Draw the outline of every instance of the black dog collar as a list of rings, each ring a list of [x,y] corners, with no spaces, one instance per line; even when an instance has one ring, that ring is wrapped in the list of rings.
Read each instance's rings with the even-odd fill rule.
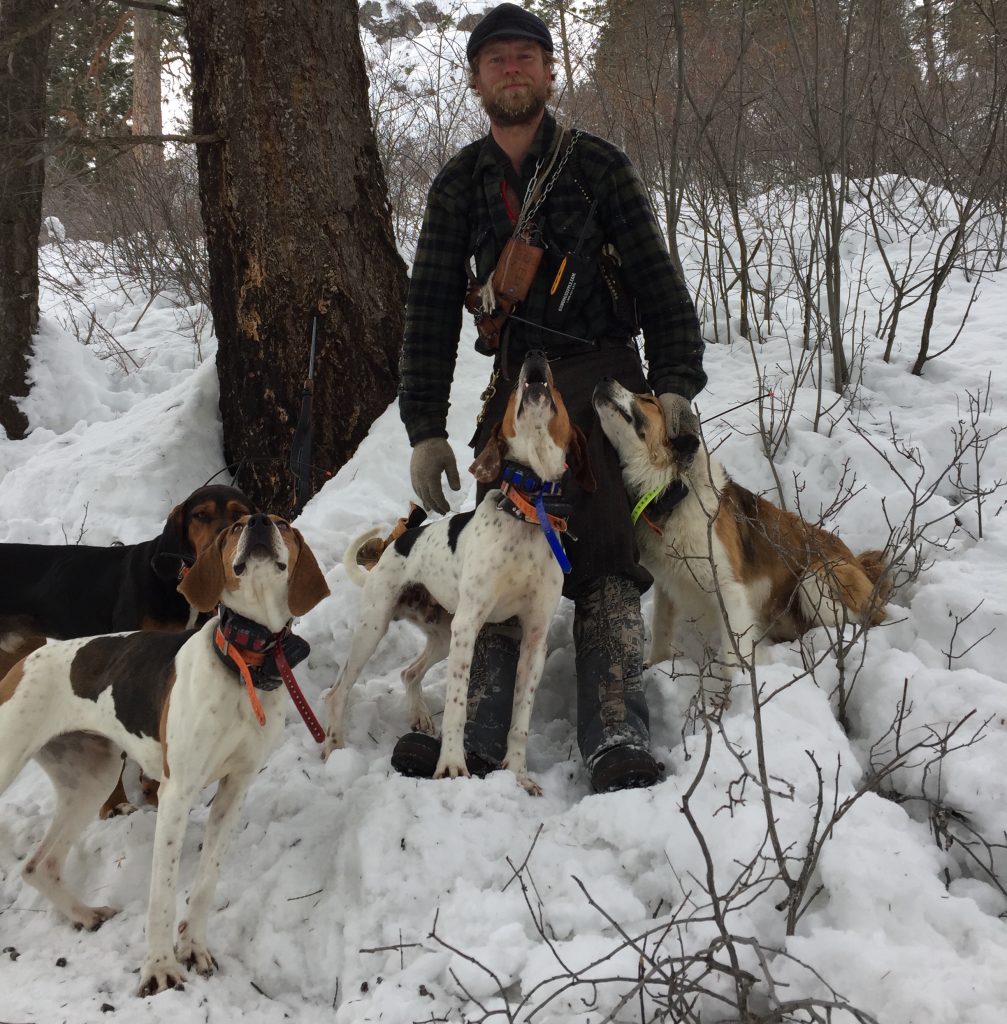
[[[220,605],[218,631],[224,644],[215,643],[213,648],[220,660],[231,669],[237,672],[237,667],[227,652],[228,647],[234,647],[246,662],[255,688],[268,692],[277,689],[283,682],[276,664],[276,650],[278,644],[291,668],[305,659],[310,651],[310,645],[302,638],[292,633],[288,625],[278,633],[274,634],[268,628],[225,607]]]
[[[633,507],[631,515],[634,524],[642,517],[654,529],[657,523],[664,523],[674,510],[685,498],[689,492],[687,485],[681,480],[675,480],[662,490],[650,492],[642,497]]]

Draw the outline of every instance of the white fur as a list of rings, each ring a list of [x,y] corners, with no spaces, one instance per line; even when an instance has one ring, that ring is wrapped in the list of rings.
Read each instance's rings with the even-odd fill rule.
[[[434,778],[468,776],[463,743],[470,669],[477,635],[483,625],[518,617],[523,628],[505,764],[529,793],[540,794],[542,789],[527,775],[526,752],[532,705],[545,660],[547,630],[561,595],[563,574],[540,527],[520,520],[497,508],[502,492],[493,489],[483,498],[452,551],[449,542],[450,518],[425,526],[406,557],[390,544],[364,582],[359,623],[346,664],[327,699],[328,719],[324,756],[345,745],[345,711],[348,694],[394,617],[409,617],[428,633],[426,650],[401,674],[408,694],[411,726],[432,732],[432,723],[422,696],[421,681],[427,670],[447,653],[448,661],[441,752]],[[508,438],[507,458],[526,464],[544,481],[559,480],[564,473],[566,453],[548,431],[555,409],[553,402],[526,398],[523,371],[512,401],[517,403],[514,438]],[[436,602],[452,616],[451,622],[425,623],[413,617],[399,603],[400,594],[413,583],[424,586]],[[355,563],[356,549],[375,534],[371,531],[356,540],[347,551],[346,564]]]
[[[635,396],[614,381],[601,382],[594,391],[594,404],[603,428],[620,457],[624,480],[633,500],[680,480],[688,487],[688,495],[652,529],[642,517],[635,526],[643,564],[655,578],[651,664],[672,656],[671,638],[678,609],[715,611],[720,627],[719,675],[756,660],[764,638],[793,639],[811,624],[839,627],[852,618],[866,623],[882,621],[884,600],[874,603],[885,583],[873,582],[861,557],[854,555],[837,536],[776,507],[729,480],[724,468],[701,445],[692,459],[683,456],[674,443],[668,444],[660,404],[650,396]],[[873,566],[881,553],[868,551]]]
[[[720,630],[720,661],[716,670],[728,673],[740,664],[752,662],[761,633],[756,605],[746,585],[736,577],[726,550],[712,527],[720,505],[720,493],[729,481],[724,468],[701,446],[688,469],[681,471],[670,462],[656,467],[631,421],[633,394],[614,382],[596,389],[594,403],[601,425],[620,457],[626,487],[633,499],[681,478],[690,489],[665,525],[661,536],[639,519],[636,529],[641,563],[653,574],[655,586],[649,665],[673,657],[672,637],[680,610],[714,606]]]
[[[0,793],[9,785],[29,758],[34,758],[50,776],[57,791],[57,809],[49,831],[24,868],[24,879],[45,894],[77,927],[94,929],[115,912],[110,908],[83,905],[63,881],[63,865],[69,849],[115,785],[121,766],[121,750],[136,760],[147,776],[160,781],[147,926],[147,953],[140,974],[141,995],[180,985],[186,975],[181,963],[190,963],[202,974],[210,974],[216,965],[206,945],[206,926],[218,874],[248,786],[282,736],[284,689],[259,693],[267,724],[260,726],[252,711],[241,678],[222,663],[212,649],[216,616],[183,644],[174,659],[175,682],[170,691],[163,746],[159,739],[131,732],[118,717],[110,686],[96,700],[76,695],[71,684],[71,668],[78,653],[96,638],[52,642],[24,659],[22,677],[8,700],[0,705]],[[277,632],[292,618],[287,602],[289,548],[272,522],[272,553],[245,554],[244,537],[237,541],[221,603]],[[178,868],[189,810],[203,787],[220,780],[211,808],[197,874],[177,943],[173,942]],[[212,546],[201,558],[222,558],[220,546]],[[115,634],[143,639],[152,634]],[[232,569],[244,561],[240,575]]]

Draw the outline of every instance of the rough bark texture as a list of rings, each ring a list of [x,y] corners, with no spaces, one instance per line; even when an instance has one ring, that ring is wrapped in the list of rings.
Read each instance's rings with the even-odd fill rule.
[[[162,133],[160,38],[161,34],[155,11],[137,9],[132,12],[134,44],[133,48],[132,131],[134,135],[158,136]],[[158,144],[137,146],[133,151],[135,159],[142,164],[157,164],[163,160],[163,146]]]
[[[201,203],[209,251],[211,303],[217,337],[225,452],[228,463],[242,463],[236,483],[267,510],[284,513],[292,507],[293,478],[287,463],[308,364],[313,313],[319,312],[314,401],[314,485],[316,489],[349,458],[375,419],[396,395],[398,354],[404,325],[406,273],[393,241],[384,180],[369,115],[355,0],[297,0],[280,5],[271,0],[187,0],[186,10],[192,66],[194,131],[221,132],[223,142],[198,146]]]
[[[12,399],[28,395],[26,375],[32,335],[38,322],[38,240],[45,169],[44,150],[44,108],[46,65],[50,39],[51,0],[4,0],[0,5],[0,39],[12,42],[0,63],[0,254],[0,424],[10,437],[23,437],[27,421]]]

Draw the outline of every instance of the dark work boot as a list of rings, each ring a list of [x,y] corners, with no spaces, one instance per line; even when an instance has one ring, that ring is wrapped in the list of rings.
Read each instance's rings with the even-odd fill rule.
[[[593,790],[598,793],[610,792],[625,789],[649,787],[659,780],[663,771],[663,765],[656,761],[649,751],[627,744],[621,744],[609,748],[598,755],[591,766],[591,782]]]
[[[424,733],[412,732],[399,738],[394,747],[391,759],[391,766],[399,773],[406,776],[420,778],[433,778],[440,755],[441,742],[439,738]],[[483,778],[499,766],[489,761],[477,754],[466,752],[466,766],[471,775]]]
[[[585,586],[575,599],[574,634],[578,691],[578,743],[596,793],[651,785],[660,779],[662,768],[649,752],[649,715],[642,687],[644,632],[638,585],[622,575],[598,578]]]
[[[476,640],[470,677],[465,735],[466,764],[471,774],[482,777],[497,769],[505,757],[520,643],[520,625],[513,619],[503,623],[484,626]],[[392,767],[402,774],[414,777],[432,778],[439,758],[441,740],[422,733],[410,733],[400,738],[395,745],[391,760]]]

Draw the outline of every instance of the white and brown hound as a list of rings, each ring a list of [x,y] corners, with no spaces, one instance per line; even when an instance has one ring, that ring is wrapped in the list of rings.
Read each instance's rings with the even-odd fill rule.
[[[432,732],[432,723],[419,687],[427,669],[447,654],[448,664],[441,750],[434,778],[468,776],[463,744],[469,677],[476,637],[482,625],[517,617],[523,629],[505,763],[528,793],[539,794],[542,789],[527,775],[526,752],[532,705],[545,660],[547,631],[561,595],[563,571],[557,554],[522,488],[505,481],[502,489],[491,489],[474,510],[406,531],[387,547],[369,575],[355,568],[357,551],[376,534],[372,531],[350,544],[345,562],[363,589],[360,620],[346,664],[328,698],[327,738],[323,756],[344,745],[347,695],[393,619],[406,618],[420,626],[428,635],[427,649],[404,673],[413,727]],[[505,458],[512,468],[504,477],[523,472],[538,478],[530,490],[555,495],[569,463],[584,489],[593,489],[583,435],[570,419],[543,353],[534,351],[526,357],[503,419],[471,468],[480,483],[497,481]]]
[[[672,636],[678,610],[713,610],[721,630],[721,673],[753,658],[760,641],[794,639],[814,626],[854,621],[872,625],[883,621],[889,584],[883,552],[869,551],[855,556],[838,536],[779,508],[730,479],[723,466],[700,445],[696,453],[680,451],[668,438],[661,406],[652,395],[632,393],[611,379],[597,385],[592,400],[605,433],[619,455],[624,479],[636,517],[636,533],[642,563],[654,577],[655,587],[649,663],[654,664],[674,656]]]
[[[214,484],[198,488],[171,511],[159,537],[138,544],[105,546],[2,543],[0,551],[0,677],[49,638],[69,639],[130,630],[154,630],[181,631],[196,625],[196,614],[176,589],[182,573],[221,531],[255,509],[241,491],[229,486]],[[99,812],[102,817],[130,810],[121,777]],[[156,785],[142,779],[145,795],[156,804]]]
[[[208,975],[216,965],[206,945],[206,926],[218,873],[249,783],[283,734],[283,690],[262,691],[259,701],[261,724],[239,675],[214,651],[219,618],[214,616],[200,629],[179,634],[146,631],[53,642],[26,657],[0,683],[0,794],[33,757],[49,775],[56,789],[57,807],[50,829],[23,869],[23,878],[44,894],[79,928],[95,929],[115,912],[108,906],[87,906],[63,883],[63,865],[70,847],[95,813],[119,774],[121,749],[138,761],[146,774],[161,781],[147,925],[147,955],[141,970],[139,994],[151,994],[182,984],[185,962]],[[279,517],[258,514],[241,518],[200,555],[178,589],[196,609],[208,612],[220,604],[222,614],[251,622],[246,629],[271,634],[282,643],[292,616],[304,614],[329,593],[323,575],[300,534]],[[176,946],[173,942],[179,858],[190,808],[204,785],[220,780],[208,819],[198,871]]]

